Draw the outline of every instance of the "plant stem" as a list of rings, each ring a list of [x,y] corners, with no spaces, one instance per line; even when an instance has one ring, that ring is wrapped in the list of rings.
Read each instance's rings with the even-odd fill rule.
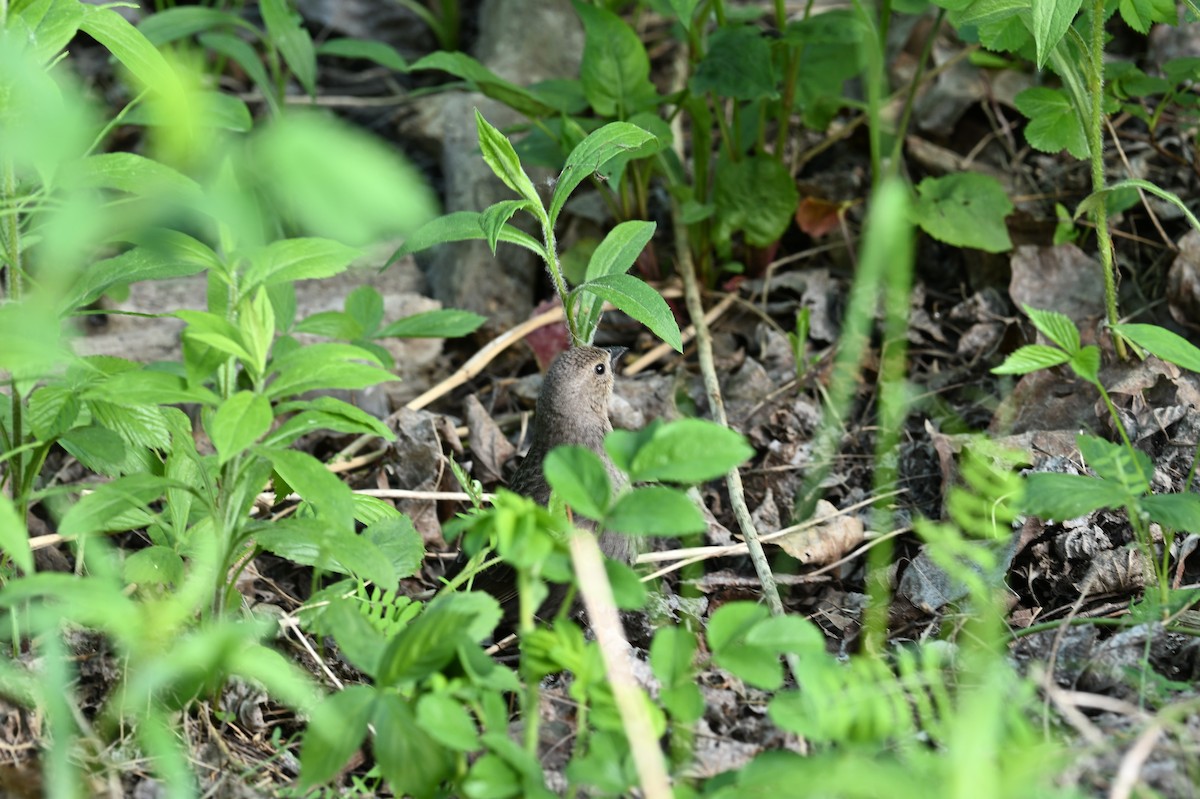
[[[571,339],[572,344],[576,346],[587,343],[580,339],[573,307],[573,303],[569,303],[569,290],[562,275],[557,253],[557,242],[553,227],[544,212],[538,215],[542,227],[545,250],[544,255],[548,272],[564,309],[564,316]]]
[[[1104,123],[1103,98],[1104,0],[1093,0],[1092,9],[1091,39],[1089,47],[1088,79],[1090,99],[1090,116],[1087,134],[1092,172],[1092,193],[1103,192],[1105,185],[1102,132]],[[1113,245],[1107,222],[1107,207],[1102,196],[1093,208],[1092,215],[1097,233],[1097,243],[1103,270],[1108,325],[1113,326],[1119,323],[1116,290],[1116,270],[1113,254]],[[1123,361],[1128,357],[1124,340],[1115,333],[1112,337],[1118,355]]]

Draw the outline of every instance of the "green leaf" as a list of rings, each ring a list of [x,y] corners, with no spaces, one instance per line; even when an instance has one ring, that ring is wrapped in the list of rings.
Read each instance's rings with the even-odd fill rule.
[[[423,694],[417,702],[416,715],[417,725],[435,740],[447,747],[464,752],[470,752],[479,748],[479,733],[472,716],[458,700],[444,693]]]
[[[1026,374],[1041,369],[1050,368],[1067,362],[1071,359],[1068,354],[1060,349],[1043,345],[1024,345],[1009,355],[1002,364],[989,370],[994,374]]]
[[[346,38],[334,38],[324,42],[317,47],[317,54],[347,58],[368,60],[398,72],[404,72],[408,70],[407,62],[395,48],[381,41]]]
[[[145,36],[110,7],[88,7],[80,23],[80,28],[102,44],[141,83],[168,96],[182,100],[185,91],[179,78],[163,56]]]
[[[365,538],[354,533],[352,528],[353,516],[347,516],[344,521],[328,512],[329,504],[323,504],[319,518],[296,518],[273,522],[268,528],[255,531],[253,537],[256,544],[263,549],[299,564],[348,575],[388,588],[395,587],[397,578],[389,560],[379,548]],[[314,494],[309,490],[301,493],[307,501]]]
[[[370,523],[362,535],[379,549],[387,558],[400,579],[413,576],[419,572],[424,562],[425,549],[423,539],[407,516],[398,515],[391,518],[386,518]]]
[[[620,496],[604,518],[604,528],[635,535],[654,536],[671,536],[702,532],[706,529],[706,522],[702,513],[682,491],[662,486],[651,486],[642,488],[636,488]]]
[[[711,93],[719,97],[745,101],[778,98],[777,83],[772,66],[770,47],[761,31],[752,25],[719,27],[709,38],[707,51],[696,69],[690,82],[691,93],[701,95]]]
[[[519,196],[529,202],[531,211],[537,215],[542,207],[540,198],[532,181],[521,166],[519,159],[509,139],[487,121],[477,109],[475,111],[479,144],[485,161],[495,174],[512,190]]]
[[[1141,507],[1151,520],[1175,531],[1192,534],[1200,533],[1200,495],[1192,493],[1176,493],[1174,494],[1155,494],[1143,497],[1138,501]]]
[[[463,79],[475,90],[533,119],[540,119],[561,112],[570,114],[570,109],[551,101],[550,97],[536,93],[505,80],[465,53],[457,52],[438,51],[421,58],[410,67],[410,71],[429,69],[442,70]]]
[[[535,209],[534,205],[527,200],[508,200],[495,203],[483,212],[480,218],[480,225],[494,257],[498,241],[505,228],[508,227],[507,222],[517,211],[526,210],[535,215],[540,208]]]
[[[589,292],[606,301],[636,320],[647,326],[652,332],[677,351],[682,352],[682,341],[678,325],[668,305],[658,292],[641,280],[626,274],[614,274],[592,280],[578,286],[573,292]]]
[[[457,593],[440,596],[429,604],[421,615],[404,629],[391,643],[382,659],[376,679],[381,686],[390,687],[419,680],[440,669],[454,657],[460,644],[478,642],[470,640],[477,635],[482,638],[500,622],[501,611],[495,599],[485,594],[474,592],[469,594]]]
[[[329,338],[347,341],[361,338],[365,332],[362,325],[348,314],[342,311],[327,311],[313,314],[295,324],[293,332],[323,336]]]
[[[222,465],[246,450],[270,429],[273,419],[270,403],[265,397],[250,391],[241,391],[236,393],[218,407],[207,427],[208,434],[219,456],[218,464]]]
[[[188,339],[207,345],[237,358],[248,364],[253,361],[241,338],[241,333],[229,321],[218,315],[202,311],[181,310],[173,314],[188,324],[182,335]]]
[[[332,240],[320,238],[294,238],[275,241],[250,254],[250,266],[246,270],[243,292],[248,293],[259,285],[269,285],[299,280],[325,278],[341,273],[358,257],[362,254],[360,250],[349,247]]]
[[[746,638],[755,625],[769,619],[769,611],[765,606],[748,602],[730,602],[722,606],[712,614],[706,628],[709,645],[715,663],[756,687],[772,691],[783,685],[782,669],[777,652],[747,645]]]
[[[658,94],[649,79],[650,63],[645,48],[637,34],[618,16],[602,8],[575,0],[571,0],[585,27],[585,43],[580,70],[580,77],[585,95],[593,109],[599,116],[624,118],[655,103]]]
[[[1025,492],[1022,507],[1024,512],[1043,519],[1062,521],[1077,518],[1103,508],[1118,508],[1133,499],[1117,491],[1114,485],[1090,476],[1049,473],[1033,473],[1025,478]]]
[[[149,505],[160,498],[167,488],[187,488],[171,480],[151,474],[130,474],[98,486],[90,493],[82,497],[65,513],[57,531],[65,537],[80,537],[100,532],[110,532],[133,529],[147,525],[154,517],[147,509]]]
[[[543,467],[546,478],[551,487],[563,501],[578,513],[591,519],[598,520],[603,518],[611,500],[612,486],[605,467],[597,455],[587,448],[578,446],[558,446],[546,455]]]
[[[342,595],[332,597],[321,618],[320,628],[328,631],[334,638],[346,659],[354,666],[370,676],[376,672],[380,658],[388,642],[384,634],[375,628],[365,615],[364,607],[357,597],[347,597]],[[319,598],[314,595],[312,605]]]
[[[254,27],[236,15],[214,8],[195,6],[181,6],[161,10],[145,17],[138,25],[138,29],[152,44],[159,46],[206,31],[227,28],[240,27],[248,31],[255,31]]]
[[[174,195],[195,201],[201,199],[201,188],[197,182],[174,169],[157,161],[134,153],[118,152],[89,155],[80,161],[76,167],[75,177],[83,187],[108,188],[136,194],[149,195]]]
[[[548,214],[552,227],[556,222],[558,216],[570,195],[578,185],[615,157],[637,150],[656,138],[652,134],[636,125],[626,122],[612,122],[594,131],[576,146],[568,156],[556,184],[548,209]]]
[[[486,238],[481,225],[481,213],[470,211],[460,211],[441,216],[425,224],[408,237],[402,246],[398,248],[388,260],[387,266],[407,255],[425,250],[439,244],[468,240],[481,240]],[[541,243],[527,233],[511,226],[505,225],[498,234],[498,240],[522,246],[541,257],[546,253]]]
[[[180,555],[167,546],[151,546],[128,555],[123,562],[123,579],[130,584],[164,586],[172,587],[181,585],[184,574],[184,564]]]
[[[718,162],[714,179],[714,200],[717,212],[716,238],[727,242],[735,231],[743,231],[749,244],[760,247],[768,246],[778,240],[788,227],[798,206],[799,196],[794,182],[786,166],[770,156],[754,156],[735,161],[723,158]]]
[[[1140,179],[1127,179],[1113,184],[1089,196],[1078,206],[1074,215],[1076,219],[1089,210],[1097,203],[1104,200],[1112,193],[1125,191],[1129,189],[1137,189],[1154,194],[1170,203],[1180,210],[1184,216],[1194,229],[1200,230],[1200,222],[1185,202],[1176,194],[1166,190],[1148,181]]]
[[[410,315],[388,325],[376,334],[374,338],[453,338],[467,335],[475,331],[488,319],[484,316],[468,311],[453,309],[442,309]]]
[[[631,220],[619,224],[609,232],[593,252],[587,267],[585,280],[591,280],[608,275],[627,273],[652,237],[656,228],[656,223],[637,220]],[[578,306],[577,319],[582,320],[580,327],[581,337],[586,341],[591,341],[600,320],[603,304],[595,295],[582,295]]]
[[[111,402],[103,400],[88,400],[87,405],[91,412],[94,423],[117,433],[129,444],[163,450],[169,449],[170,431],[162,409],[158,406]]]
[[[1157,22],[1177,25],[1179,21],[1177,5],[1171,0],[1120,0],[1118,7],[1121,16],[1128,25],[1139,33],[1144,34],[1148,33],[1151,24]]]
[[[270,194],[278,207],[289,210],[306,229],[353,246],[414,230],[433,216],[437,201],[419,173],[400,156],[396,148],[359,129],[315,112],[290,111],[255,131],[245,165],[248,172],[259,176],[262,189]]]
[[[995,253],[1011,250],[1012,246],[1004,220],[1013,211],[1014,207],[999,182],[993,177],[971,172],[958,172],[938,178],[924,178],[917,187],[917,200],[913,206],[914,221],[930,235],[939,240],[958,247],[969,247]]]
[[[316,64],[315,52],[311,37],[303,26],[301,17],[291,9],[286,0],[260,0],[259,9],[268,32],[270,40],[283,56],[286,63],[309,96],[315,96]]]
[[[391,693],[382,693],[373,720],[376,733],[373,748],[378,765],[396,796],[430,797],[439,795],[439,786],[452,772],[455,761],[451,754],[419,724],[419,717],[413,713],[411,701]]]
[[[273,115],[278,113],[279,100],[277,96],[278,89],[268,74],[260,55],[249,42],[235,35],[230,34],[209,32],[201,35],[198,40],[201,46],[229,59],[244,70],[268,104]],[[249,130],[252,125],[248,124],[241,130]],[[157,18],[158,13],[147,19]]]
[[[1029,317],[1037,330],[1068,353],[1073,354],[1079,351],[1081,343],[1080,336],[1077,328],[1070,318],[1060,312],[1037,309],[1023,305],[1023,309]]]
[[[1046,153],[1057,153],[1065,149],[1073,156],[1079,159],[1087,159],[1089,150],[1083,124],[1069,97],[1063,91],[1044,87],[1032,87],[1021,92],[1013,99],[1017,109],[1030,120],[1025,130],[1025,137],[1033,148]]]
[[[159,280],[190,276],[201,272],[206,267],[191,260],[165,258],[162,250],[143,247],[135,247],[118,256],[97,261],[85,270],[76,283],[68,288],[61,305],[64,312],[69,313],[88,305],[110,290],[145,280]]]
[[[1051,51],[1059,42],[1066,33],[1080,8],[1082,0],[1031,0],[1031,29],[1036,47],[1036,65],[1039,70],[1044,69]]]
[[[1101,356],[1099,348],[1095,345],[1084,346],[1070,358],[1068,365],[1076,374],[1094,385],[1099,386],[1099,372],[1101,364]]]
[[[105,475],[116,476],[125,471],[131,456],[122,438],[112,431],[95,425],[74,428],[61,435],[58,442],[66,451],[82,463],[86,468]]]
[[[705,701],[695,680],[696,669],[693,661],[697,651],[696,637],[691,631],[681,627],[663,626],[656,631],[650,650],[650,663],[654,674],[660,684],[660,695],[664,708],[678,721],[685,724],[693,723],[703,715]]]
[[[27,419],[34,433],[40,440],[48,442],[61,435],[72,427],[79,415],[81,404],[77,391],[63,385],[49,385],[36,388],[29,398]]]
[[[302,790],[327,782],[333,778],[365,740],[368,728],[379,694],[373,686],[351,685],[327,697],[312,709],[301,750],[300,761],[301,768],[300,783]]]
[[[630,461],[628,470],[631,481],[663,481],[681,483],[698,483],[722,476],[754,455],[754,450],[740,433],[710,421],[699,419],[685,419],[656,427],[649,439],[642,442]]]
[[[273,399],[294,395],[317,389],[342,389],[355,390],[397,379],[394,375],[378,366],[379,361],[370,351],[354,345],[333,343],[318,343],[294,350],[272,361],[269,369],[278,374],[267,390],[267,395]]]
[[[59,54],[75,36],[84,12],[80,4],[71,0],[45,0],[41,2],[25,4],[23,8],[17,4],[13,4],[12,9],[18,12],[14,15],[10,12],[9,22],[10,30],[19,37],[24,33],[39,63],[44,64]]]
[[[19,518],[12,500],[0,493],[0,550],[23,572],[27,575],[34,573],[34,563],[27,530],[24,521]]]
[[[1112,485],[1119,486],[1124,493],[1130,496],[1136,496],[1148,493],[1150,489],[1150,478],[1153,474],[1153,465],[1146,453],[1090,435],[1078,434],[1076,440],[1085,462],[1098,476]]]
[[[1200,373],[1200,349],[1179,335],[1156,325],[1140,324],[1117,324],[1112,327],[1119,334],[1160,359],[1171,363],[1193,372]]]
[[[321,516],[330,520],[342,529],[353,530],[354,523],[352,494],[349,488],[319,460],[309,454],[293,450],[269,450],[262,453],[270,460],[277,474],[298,494],[307,502],[315,506]]]

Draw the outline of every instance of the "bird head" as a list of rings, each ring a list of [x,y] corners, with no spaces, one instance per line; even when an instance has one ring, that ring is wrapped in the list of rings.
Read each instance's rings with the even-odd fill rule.
[[[625,348],[601,348],[590,346],[577,346],[562,352],[554,361],[547,372],[538,403],[539,414],[552,409],[552,413],[571,415],[584,421],[589,417],[594,418],[598,417],[606,422],[608,418],[608,402],[613,389],[615,363]]]

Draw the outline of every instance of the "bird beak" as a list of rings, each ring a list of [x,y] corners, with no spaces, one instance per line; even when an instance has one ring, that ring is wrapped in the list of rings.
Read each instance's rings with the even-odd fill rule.
[[[615,368],[619,360],[624,354],[628,352],[628,347],[620,346],[603,347],[610,355],[610,364]]]

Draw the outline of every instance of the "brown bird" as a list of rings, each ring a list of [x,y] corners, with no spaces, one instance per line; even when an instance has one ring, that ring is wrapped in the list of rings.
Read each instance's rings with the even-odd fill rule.
[[[622,347],[605,348],[579,346],[566,350],[555,358],[547,372],[537,401],[531,445],[510,483],[510,489],[543,505],[548,504],[551,492],[543,471],[543,463],[550,450],[561,445],[575,445],[588,448],[598,456],[605,466],[615,493],[624,486],[624,476],[616,468],[604,449],[603,440],[612,429],[607,406],[613,389],[615,363],[626,350]],[[494,567],[474,577],[474,588],[491,593],[505,606],[504,627],[511,627],[516,620],[515,577],[509,567]],[[634,554],[630,537],[604,530],[599,541],[602,552],[615,559],[630,563]],[[551,594],[537,614],[545,619],[557,612],[566,594],[561,586],[551,586]],[[575,524],[583,529],[594,529],[594,523],[576,516]],[[454,573],[465,567],[466,557],[461,554]]]

